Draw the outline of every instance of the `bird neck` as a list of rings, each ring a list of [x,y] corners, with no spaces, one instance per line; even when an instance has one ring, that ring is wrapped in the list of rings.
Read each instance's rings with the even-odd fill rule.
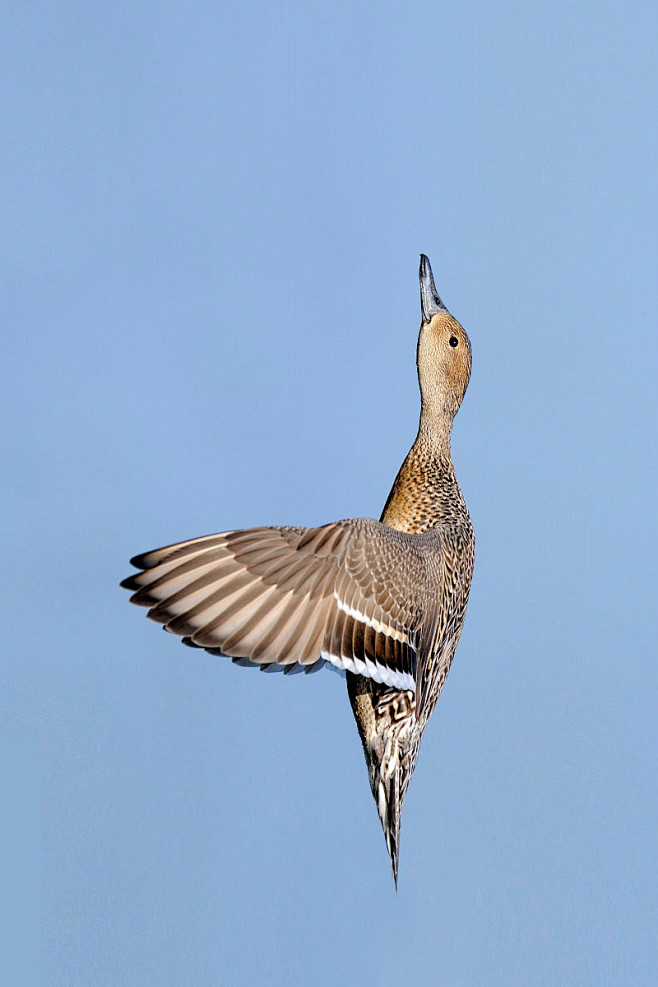
[[[429,421],[422,415],[417,437],[398,473],[381,516],[381,521],[390,527],[411,533],[421,533],[445,522],[445,518],[460,514],[465,505],[456,477],[452,461],[450,447],[451,419]]]

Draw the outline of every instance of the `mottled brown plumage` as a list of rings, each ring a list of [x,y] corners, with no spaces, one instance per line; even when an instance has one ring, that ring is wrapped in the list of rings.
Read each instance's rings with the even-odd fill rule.
[[[132,602],[149,608],[148,616],[190,645],[233,658],[238,663],[293,672],[315,670],[327,661],[347,673],[348,693],[365,754],[369,775],[397,883],[400,813],[426,724],[444,684],[462,629],[474,561],[474,537],[468,512],[455,475],[450,453],[451,426],[469,381],[471,360],[469,339],[460,324],[448,313],[437,295],[428,259],[422,255],[420,277],[423,320],[418,341],[417,361],[421,396],[419,433],[394,483],[380,522],[366,518],[337,522],[317,528],[276,527],[227,532],[169,546],[133,559],[140,571],[121,584],[133,591]]]

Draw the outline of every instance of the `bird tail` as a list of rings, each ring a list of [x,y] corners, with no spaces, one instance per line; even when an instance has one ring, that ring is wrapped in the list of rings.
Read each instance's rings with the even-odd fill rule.
[[[401,809],[415,762],[415,757],[407,742],[410,727],[415,720],[413,694],[391,689],[358,675],[347,673],[348,693],[358,728],[368,769],[370,784],[384,833],[391,863],[394,880],[397,889]]]
[[[394,770],[389,778],[382,777],[380,769],[371,779],[371,785],[382,826],[391,862],[392,871],[396,889],[398,880],[399,842],[401,810],[402,802],[400,798],[400,768]]]

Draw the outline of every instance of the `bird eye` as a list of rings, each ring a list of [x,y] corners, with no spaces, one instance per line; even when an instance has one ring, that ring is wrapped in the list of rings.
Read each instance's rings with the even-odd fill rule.
[[[449,343],[452,348],[457,347],[459,342],[458,338],[454,335],[452,335],[449,340]]]

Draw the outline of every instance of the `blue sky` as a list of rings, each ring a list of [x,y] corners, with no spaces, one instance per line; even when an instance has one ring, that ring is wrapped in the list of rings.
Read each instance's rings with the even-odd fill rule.
[[[8,897],[4,916],[12,983],[37,979],[40,953],[26,939],[41,932],[44,983],[73,985],[242,983],[649,984],[657,980],[656,640],[656,172],[656,9],[650,3],[333,3],[192,3],[15,3],[4,13],[2,207],[2,525],[5,579],[0,694]],[[117,587],[136,551],[226,528],[378,514],[415,431],[419,406],[414,361],[419,315],[417,264],[420,251],[430,255],[440,295],[471,334],[475,369],[452,439],[456,467],[477,531],[478,557],[466,628],[405,803],[397,896],[345,691],[338,676],[268,677],[186,649],[145,620]]]

